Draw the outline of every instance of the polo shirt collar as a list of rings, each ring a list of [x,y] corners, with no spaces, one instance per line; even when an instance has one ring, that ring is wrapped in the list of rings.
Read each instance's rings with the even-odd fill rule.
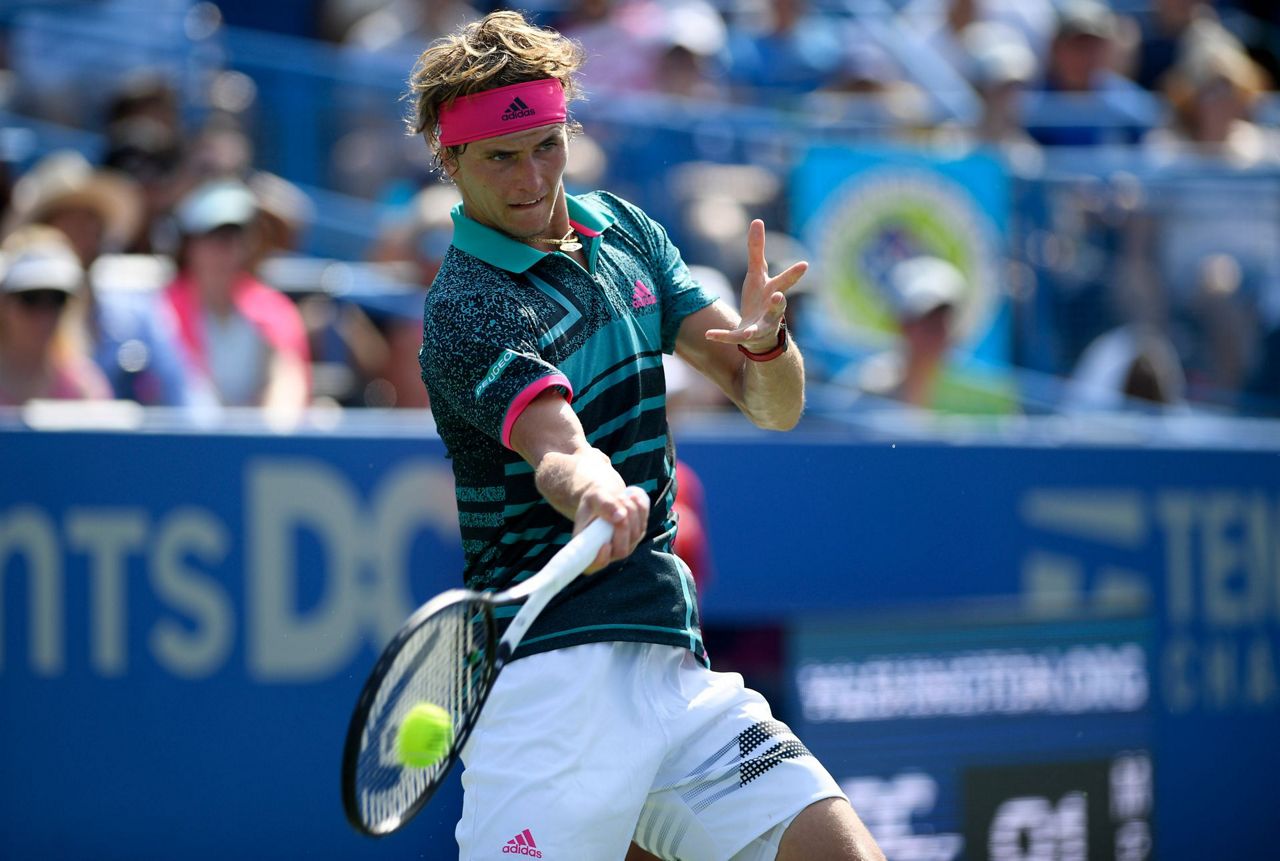
[[[544,252],[517,241],[494,229],[472,220],[463,213],[463,204],[459,203],[451,211],[454,228],[452,244],[459,249],[493,266],[515,273],[524,273],[552,251]],[[611,212],[592,203],[571,195],[565,195],[569,217],[585,240],[597,236],[616,222]]]

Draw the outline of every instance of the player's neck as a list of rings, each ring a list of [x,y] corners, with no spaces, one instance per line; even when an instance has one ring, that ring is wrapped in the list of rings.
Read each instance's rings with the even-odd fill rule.
[[[560,186],[553,204],[552,216],[547,228],[542,234],[525,242],[540,251],[549,252],[561,251],[574,259],[585,268],[586,264],[581,237],[577,235],[576,230],[570,222],[564,188]]]

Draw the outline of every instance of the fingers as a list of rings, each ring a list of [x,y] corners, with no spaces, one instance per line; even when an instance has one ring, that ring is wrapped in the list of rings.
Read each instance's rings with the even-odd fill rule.
[[[748,233],[748,267],[742,293],[742,310],[745,316],[753,316],[757,304],[765,296],[789,290],[798,282],[808,269],[808,263],[803,261],[795,263],[773,279],[769,277],[766,256],[765,227],[763,221],[757,219],[751,222]]]
[[[784,293],[795,285],[807,271],[809,264],[805,261],[799,261],[788,268],[768,282],[768,288],[778,293]]]
[[[775,292],[768,299],[761,317],[754,321],[743,321],[736,329],[708,329],[705,333],[706,339],[722,343],[747,345],[768,342],[763,349],[770,349],[776,341],[778,329],[785,314],[787,303],[785,295],[781,292]],[[793,266],[788,272],[797,267]]]
[[[754,272],[758,272],[767,278],[766,235],[765,223],[760,219],[756,219],[751,222],[748,232],[748,268]]]
[[[575,533],[596,517],[602,518],[614,526],[612,538],[600,551],[586,571],[590,573],[629,556],[644,537],[647,530],[650,502],[647,494],[634,488],[628,488],[621,492],[593,490],[583,495],[575,522]]]
[[[748,232],[748,268],[753,274],[756,273],[767,278],[767,265],[765,253],[766,236],[764,222],[758,218],[751,222]]]
[[[762,220],[756,219],[751,222],[748,232],[748,272],[743,287],[741,301],[742,321],[735,329],[708,329],[705,333],[706,340],[742,346],[754,352],[766,352],[777,343],[779,326],[787,308],[785,293],[796,285],[808,270],[809,264],[803,260],[793,264],[776,277],[769,278],[765,252],[766,243],[765,228]]]

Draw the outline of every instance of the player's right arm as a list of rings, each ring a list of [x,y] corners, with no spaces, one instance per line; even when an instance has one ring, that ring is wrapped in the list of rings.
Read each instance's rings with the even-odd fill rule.
[[[554,508],[573,521],[575,533],[597,516],[615,525],[613,541],[604,547],[588,569],[593,571],[629,556],[644,536],[649,516],[649,501],[646,495],[630,492],[607,455],[589,444],[577,415],[558,391],[550,388],[535,398],[523,409],[510,430],[509,445],[533,467],[537,489]]]

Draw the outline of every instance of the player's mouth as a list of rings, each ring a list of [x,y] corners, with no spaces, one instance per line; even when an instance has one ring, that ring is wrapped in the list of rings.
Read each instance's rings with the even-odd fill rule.
[[[512,208],[518,210],[525,210],[537,207],[539,205],[546,199],[545,195],[530,201],[513,203],[508,205]]]

